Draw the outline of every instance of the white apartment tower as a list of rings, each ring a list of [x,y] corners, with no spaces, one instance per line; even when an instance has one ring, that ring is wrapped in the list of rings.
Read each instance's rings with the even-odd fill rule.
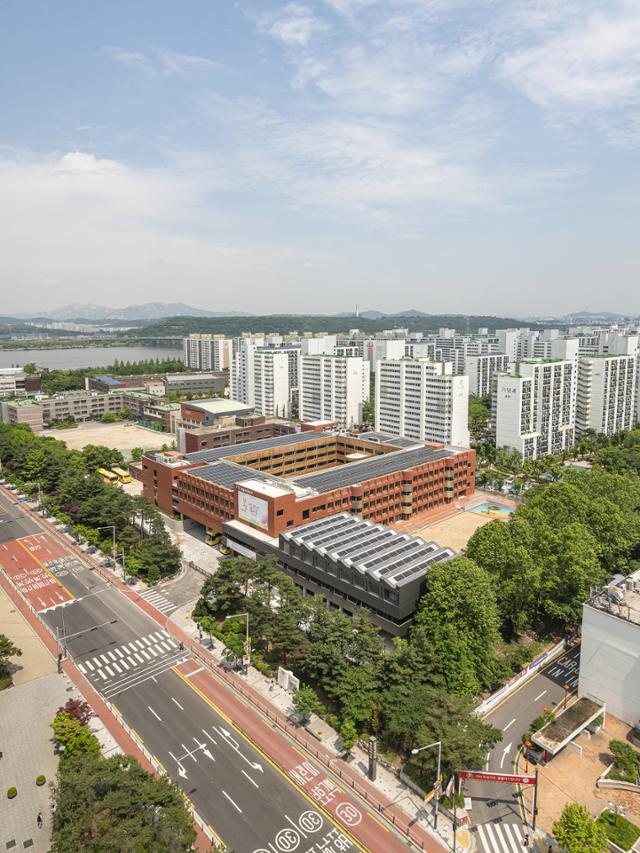
[[[576,412],[576,426],[579,432],[584,432],[589,430],[611,436],[617,432],[631,429],[634,424],[637,386],[637,376],[638,364],[636,355],[608,355],[581,356],[579,362],[577,408]]]
[[[509,360],[507,355],[502,353],[483,353],[476,355],[468,355],[465,364],[465,372],[469,379],[469,393],[476,396],[487,396],[491,394],[492,388],[492,381],[495,374],[507,372]]]
[[[546,360],[526,360],[509,365],[509,373],[496,375],[493,386],[492,405],[492,417],[498,449],[519,453],[526,459],[533,459],[550,454],[557,454],[574,445],[575,437],[578,362],[573,359],[550,359]]]
[[[255,406],[255,369],[254,365],[256,349],[265,345],[264,337],[244,335],[232,340],[232,351],[230,367],[230,398],[251,406]]]
[[[349,428],[356,424],[362,423],[363,406],[369,397],[369,363],[358,357],[346,357],[330,355],[306,355],[302,354],[299,381],[299,412],[301,420],[317,420],[338,421],[343,428]]]
[[[254,402],[256,411],[268,417],[289,417],[291,408],[291,391],[289,365],[289,357],[286,351],[277,349],[270,350],[257,350],[254,355]]]
[[[469,379],[463,375],[453,375],[450,363],[437,363],[422,359],[381,360],[376,376],[376,401],[375,424],[376,430],[422,441],[429,441],[461,447],[469,447],[468,413]]]
[[[183,359],[186,367],[197,369],[219,371],[229,368],[230,364],[231,340],[227,339],[222,335],[192,334],[183,339]]]

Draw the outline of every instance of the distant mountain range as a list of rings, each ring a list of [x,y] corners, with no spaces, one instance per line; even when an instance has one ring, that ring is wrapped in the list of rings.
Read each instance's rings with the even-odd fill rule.
[[[205,317],[251,316],[243,312],[232,311],[224,312],[216,312],[197,308],[181,303],[163,303],[155,302],[114,309],[98,304],[85,304],[75,303],[50,311],[41,311],[29,313],[20,313],[13,315],[20,319],[34,318],[64,321],[85,320],[100,322],[115,320],[147,320],[151,321],[180,316]]]

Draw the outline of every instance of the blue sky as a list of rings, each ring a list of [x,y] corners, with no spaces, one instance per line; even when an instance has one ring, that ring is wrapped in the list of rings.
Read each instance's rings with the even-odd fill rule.
[[[303,0],[289,3],[215,0],[144,0],[89,3],[84,0],[4,0],[0,5],[0,215],[4,244],[0,262],[4,299],[0,313],[53,308],[72,301],[122,305],[147,301],[181,301],[215,310],[334,312],[360,308],[525,315],[584,309],[640,312],[640,3],[636,0]]]

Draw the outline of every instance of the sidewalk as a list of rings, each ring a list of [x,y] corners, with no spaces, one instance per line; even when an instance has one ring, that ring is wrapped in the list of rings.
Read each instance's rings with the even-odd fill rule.
[[[337,758],[341,751],[339,735],[323,722],[323,729],[329,733],[318,742],[310,735],[306,739],[311,746],[311,752],[319,743],[326,752],[328,761],[338,760],[339,764],[332,765],[331,769],[343,779],[351,780],[359,786],[370,788],[379,793],[385,812],[396,814],[407,827],[421,829],[431,837],[445,844],[448,850],[452,850],[453,830],[451,822],[441,811],[438,818],[438,832],[433,831],[433,806],[425,803],[396,777],[394,773],[378,763],[376,782],[371,782],[368,777],[368,754],[357,745],[352,751],[353,760],[347,763]],[[275,680],[266,677],[250,666],[248,677],[227,676],[235,682],[236,689],[243,689],[241,693],[251,700],[251,695],[245,692],[247,687],[286,719],[295,712],[291,704],[291,694],[279,686]],[[201,648],[200,656],[209,655],[219,667],[222,658],[223,644],[215,638],[211,638],[211,648],[208,637],[199,643],[197,626],[190,618],[190,608],[181,608],[173,613],[170,619],[189,640]],[[475,848],[475,838],[467,829],[459,829],[456,838],[456,853],[471,853]],[[307,731],[296,726],[298,734]]]

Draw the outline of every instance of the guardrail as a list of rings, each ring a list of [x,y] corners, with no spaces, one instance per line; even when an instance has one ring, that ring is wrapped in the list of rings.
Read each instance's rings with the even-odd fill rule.
[[[542,666],[550,662],[567,650],[569,646],[564,639],[550,650],[542,654],[528,665],[522,672],[515,676],[508,682],[480,704],[473,712],[479,716],[485,716],[501,701],[512,693],[523,684],[535,675]]]

